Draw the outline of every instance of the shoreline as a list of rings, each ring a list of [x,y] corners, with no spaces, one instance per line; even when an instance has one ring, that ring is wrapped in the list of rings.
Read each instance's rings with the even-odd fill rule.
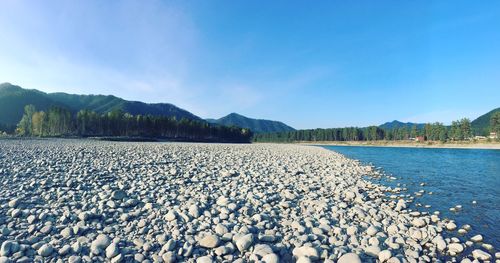
[[[434,142],[430,144],[426,143],[404,142],[380,141],[381,142],[353,141],[342,142],[324,141],[319,141],[315,142],[294,142],[290,144],[307,145],[316,145],[339,146],[355,146],[378,147],[390,147],[413,148],[432,148],[455,149],[481,149],[500,150],[500,143],[495,142],[481,143],[439,143]]]

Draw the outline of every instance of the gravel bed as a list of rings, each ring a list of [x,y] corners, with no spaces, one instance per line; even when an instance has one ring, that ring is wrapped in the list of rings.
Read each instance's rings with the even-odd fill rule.
[[[113,142],[56,139],[50,140],[0,140],[0,262],[248,262],[445,262],[499,261],[500,255],[478,235],[467,241],[457,231],[470,231],[470,226],[459,227],[452,221],[440,218],[439,214],[407,209],[413,198],[399,188],[392,188],[374,183],[365,176],[380,177],[382,172],[336,153],[314,146],[258,144],[246,145],[218,144]]]

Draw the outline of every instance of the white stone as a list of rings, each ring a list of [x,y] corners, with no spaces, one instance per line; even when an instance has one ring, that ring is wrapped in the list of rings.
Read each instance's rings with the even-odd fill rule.
[[[486,252],[479,249],[476,249],[472,251],[472,256],[476,259],[483,260],[483,261],[492,259],[491,258],[491,255]]]
[[[119,249],[117,245],[118,244],[112,243],[106,248],[106,256],[109,260],[110,259],[114,257],[119,254]]]
[[[470,240],[474,242],[482,242],[483,240],[483,239],[482,235],[477,235],[473,236]]]
[[[450,231],[452,231],[456,229],[457,227],[455,223],[454,222],[450,222],[446,224],[446,229]]]
[[[392,256],[392,254],[390,250],[384,250],[378,253],[378,259],[381,261],[379,262],[384,262],[391,258]]]
[[[214,261],[213,262],[212,257],[208,256],[204,256],[197,258],[196,263],[213,263]]]
[[[54,250],[53,246],[49,244],[44,244],[37,250],[38,254],[43,257],[47,257],[47,256],[51,255]]]
[[[207,248],[215,248],[219,244],[220,240],[218,236],[211,234],[205,234],[199,241],[200,246]]]
[[[279,263],[279,259],[278,255],[277,255],[273,253],[269,254],[268,254],[264,256],[263,255],[262,261],[266,263]]]
[[[426,224],[425,220],[424,220],[420,218],[414,218],[412,222],[412,225],[419,228],[426,226]]]
[[[360,258],[357,254],[353,253],[347,253],[343,255],[338,259],[337,263],[362,263],[361,259]]]
[[[96,238],[91,244],[91,248],[100,249],[105,249],[111,242],[110,238],[106,235],[104,234],[99,234]]]
[[[317,249],[313,247],[305,246],[300,247],[294,248],[292,252],[295,257],[298,258],[303,257],[307,257],[313,260],[315,260],[319,258],[319,253]]]
[[[252,245],[253,241],[253,236],[252,234],[248,234],[241,237],[236,240],[236,246],[240,252],[242,252],[246,250]]]
[[[449,252],[453,253],[458,254],[462,252],[463,252],[464,248],[462,244],[456,243],[452,243],[448,245],[448,248]]]

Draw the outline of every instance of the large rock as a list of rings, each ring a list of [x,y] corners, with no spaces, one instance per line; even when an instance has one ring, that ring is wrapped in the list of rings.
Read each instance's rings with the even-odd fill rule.
[[[297,258],[303,257],[307,257],[313,260],[315,260],[319,258],[319,253],[317,249],[313,247],[305,246],[301,246],[303,247],[298,247],[294,249],[293,248],[292,254]]]
[[[8,206],[12,208],[17,208],[17,206],[21,203],[21,199],[19,198],[15,198],[8,202]]]
[[[111,242],[111,240],[107,235],[103,234],[99,234],[96,238],[91,244],[91,248],[95,249],[99,249],[102,250],[108,247],[108,246]]]
[[[200,217],[200,211],[199,207],[195,204],[194,204],[189,207],[189,216],[190,214],[193,218],[197,218]]]
[[[47,257],[52,254],[52,253],[54,250],[53,246],[49,244],[44,244],[37,250],[38,254],[43,257]]]
[[[18,251],[20,247],[18,243],[14,241],[10,240],[8,240],[3,242],[0,248],[0,256],[7,256],[7,257],[13,254]]]
[[[171,210],[165,215],[165,219],[168,221],[172,221],[176,220],[177,216],[178,215],[174,212],[176,211]]]
[[[112,192],[111,197],[116,200],[121,200],[128,196],[127,195],[125,191],[121,190],[116,190]]]
[[[264,256],[263,255],[262,261],[266,263],[279,263],[279,259],[278,255],[277,255],[273,253],[269,254],[268,254]]]
[[[446,224],[446,228],[448,231],[452,231],[456,229],[457,227],[455,223],[454,222],[450,222]]]
[[[455,254],[459,254],[459,253],[463,252],[464,248],[462,244],[458,243],[452,243],[448,245],[448,251]]]
[[[109,260],[110,259],[118,255],[119,253],[119,249],[116,243],[112,243],[106,248],[105,253],[106,251],[106,256]]]
[[[262,257],[268,254],[274,253],[271,247],[269,245],[265,244],[256,244],[254,248],[253,253],[258,255]]]
[[[242,252],[246,250],[252,245],[253,241],[253,236],[252,234],[248,234],[241,237],[236,240],[236,246],[240,252]]]
[[[473,236],[470,240],[474,242],[482,242],[483,240],[483,239],[482,235],[477,235]]]
[[[414,218],[412,221],[412,225],[419,228],[426,226],[426,221],[421,218]]]
[[[199,257],[196,261],[196,263],[213,263],[214,261],[213,262],[212,257],[208,256],[201,256],[203,257]]]
[[[476,259],[486,261],[491,259],[491,255],[487,253],[486,252],[479,249],[476,249],[472,251],[472,256]]]
[[[378,258],[380,262],[385,262],[391,258],[392,256],[392,254],[390,250],[384,250],[378,253]]]
[[[373,236],[377,234],[378,233],[378,229],[374,226],[371,226],[367,228],[366,232],[369,236]]]
[[[348,253],[343,255],[338,259],[337,263],[360,263],[362,262],[360,258],[357,254],[353,253]]]
[[[218,236],[217,235],[209,234],[205,234],[199,241],[200,246],[207,248],[215,248],[219,244],[220,240]]]

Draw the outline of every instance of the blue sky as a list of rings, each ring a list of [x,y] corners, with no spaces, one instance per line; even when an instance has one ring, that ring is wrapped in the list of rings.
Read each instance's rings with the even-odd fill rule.
[[[500,3],[495,1],[152,1],[34,1],[2,0],[0,6],[0,81],[49,92],[60,91],[83,94],[111,94],[128,99],[149,102],[171,102],[202,117],[218,118],[233,111],[251,117],[280,120],[296,128],[359,126],[378,124],[393,120],[448,123],[462,117],[474,118],[500,105]]]

